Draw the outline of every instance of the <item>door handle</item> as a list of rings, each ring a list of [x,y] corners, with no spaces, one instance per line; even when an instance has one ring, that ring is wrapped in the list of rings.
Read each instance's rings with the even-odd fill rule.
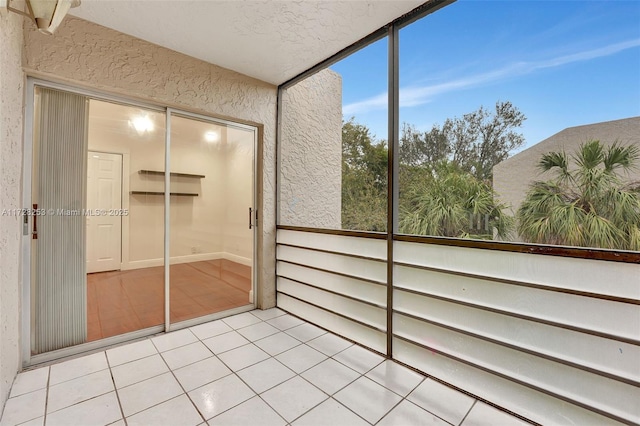
[[[38,209],[38,204],[33,204],[33,210],[34,214],[32,215],[33,225],[32,239],[36,239],[38,238],[37,225],[37,216],[35,213]]]
[[[253,210],[250,206],[249,208],[249,229],[251,229],[255,227],[257,227],[258,217],[258,212],[257,210]],[[255,223],[253,219],[253,218],[253,214],[255,214]]]

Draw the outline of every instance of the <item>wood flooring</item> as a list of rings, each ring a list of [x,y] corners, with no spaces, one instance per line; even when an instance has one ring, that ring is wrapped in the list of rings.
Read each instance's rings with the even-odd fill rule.
[[[95,273],[87,275],[87,341],[92,341],[149,327],[164,324],[164,266],[132,270]],[[249,293],[251,286],[251,268],[228,260],[220,259],[198,262],[170,265],[170,316],[171,322],[178,322],[250,304]]]

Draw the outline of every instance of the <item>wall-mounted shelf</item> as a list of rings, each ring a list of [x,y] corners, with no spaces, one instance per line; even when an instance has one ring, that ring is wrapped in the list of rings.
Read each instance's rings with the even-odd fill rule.
[[[131,191],[130,193],[133,195],[164,195],[164,192],[160,191]],[[171,191],[170,196],[179,196],[196,197],[200,194],[197,193],[186,193],[176,192],[172,192]]]
[[[205,178],[205,175],[192,174],[184,173],[170,172],[170,176],[175,177],[179,177],[196,178],[198,179]],[[138,174],[151,175],[163,175],[166,173],[162,171],[146,170],[139,170]]]

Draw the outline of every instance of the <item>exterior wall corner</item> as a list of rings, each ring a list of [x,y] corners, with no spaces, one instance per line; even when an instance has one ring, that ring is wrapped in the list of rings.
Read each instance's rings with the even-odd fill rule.
[[[9,394],[15,375],[21,369],[20,348],[20,307],[21,281],[20,264],[21,242],[21,217],[18,213],[21,206],[23,150],[23,104],[24,76],[21,66],[23,43],[23,17],[5,10],[0,12],[0,89],[0,209],[2,213],[0,217],[0,413]]]

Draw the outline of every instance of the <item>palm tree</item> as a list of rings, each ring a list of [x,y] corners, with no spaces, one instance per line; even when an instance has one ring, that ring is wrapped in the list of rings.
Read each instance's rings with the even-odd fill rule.
[[[467,172],[460,169],[456,164],[445,160],[430,168],[419,168],[410,171],[408,166],[401,169],[401,173],[412,176],[401,176],[400,211],[399,229],[401,233],[420,235],[483,239],[493,239],[495,233],[502,239],[507,238],[512,227],[512,218],[503,213],[505,206],[495,201],[495,194],[490,185]],[[403,184],[403,180],[410,181]]]
[[[622,146],[617,143],[605,147],[599,140],[591,140],[581,145],[576,153],[569,158],[565,152],[551,152],[543,155],[538,165],[542,172],[551,172],[556,175],[551,180],[534,182],[517,212],[518,225],[516,230],[526,242],[640,251],[640,187],[637,182],[625,184],[619,172],[627,172],[635,168],[640,152],[637,146]],[[570,166],[570,158],[574,164]]]

